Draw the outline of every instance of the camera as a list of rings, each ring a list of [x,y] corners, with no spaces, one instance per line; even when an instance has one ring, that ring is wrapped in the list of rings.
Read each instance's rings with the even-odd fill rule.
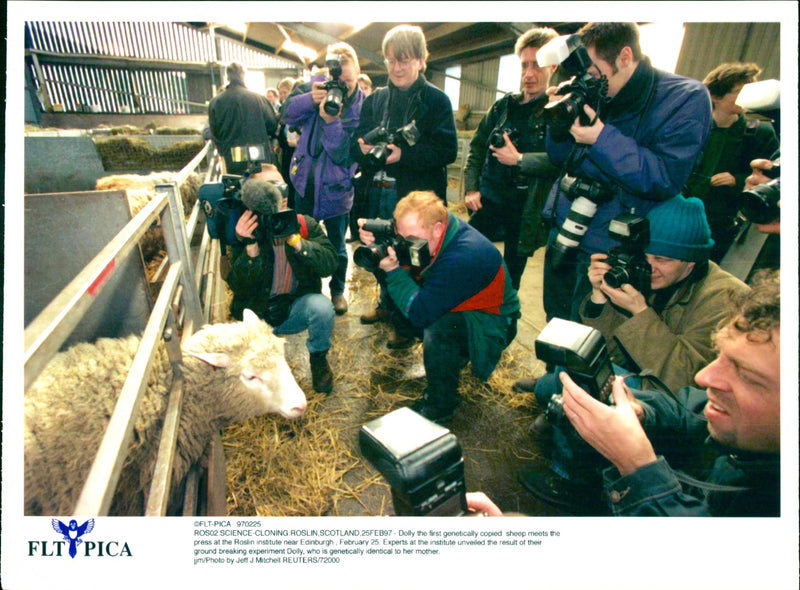
[[[559,64],[574,77],[561,83],[554,94],[563,97],[544,106],[543,117],[547,124],[564,129],[571,127],[577,117],[582,125],[588,125],[592,123],[584,111],[583,106],[588,104],[597,112],[602,101],[607,97],[608,81],[604,74],[597,79],[587,71],[593,63],[578,34],[555,37],[537,51],[537,62],[542,67]]]
[[[198,191],[198,198],[203,208],[210,237],[214,239],[220,239],[222,245],[239,245],[240,243],[235,234],[235,227],[239,218],[246,208],[242,202],[240,194],[243,182],[253,175],[261,172],[263,162],[269,160],[264,145],[257,144],[253,145],[240,145],[231,147],[230,152],[232,164],[230,171],[239,170],[242,174],[223,174],[219,182],[203,184]],[[284,197],[289,189],[285,183],[274,183]]]
[[[401,408],[363,425],[359,432],[359,445],[362,454],[381,474],[390,485],[395,514],[399,516],[461,516],[467,512],[463,454],[456,437],[448,429],[425,418],[409,408]]]
[[[324,101],[323,106],[324,111],[329,115],[334,116],[339,114],[343,106],[344,98],[347,94],[348,90],[347,85],[340,78],[342,71],[342,59],[340,55],[336,54],[327,54],[325,64],[328,69],[331,79],[324,83],[321,88],[327,90],[327,95]]]
[[[269,218],[263,221],[268,221],[270,229],[270,234],[272,238],[284,238],[296,234],[300,232],[299,224],[296,212],[292,209],[286,209],[273,214]],[[259,216],[259,225],[262,220],[262,216]]]
[[[565,260],[575,253],[583,238],[597,210],[598,206],[611,200],[615,192],[600,182],[577,177],[573,177],[565,174],[560,181],[560,188],[572,203],[566,218],[551,247],[551,264],[557,269]]]
[[[515,129],[506,127],[507,128],[497,128],[492,131],[489,137],[489,141],[490,145],[497,148],[501,148],[506,144],[504,134],[508,134],[510,140],[515,146],[519,138],[517,131]]]
[[[645,296],[650,292],[652,268],[648,262],[644,250],[650,241],[649,220],[631,213],[623,213],[612,220],[609,224],[609,236],[620,241],[620,246],[610,249],[606,261],[612,268],[604,274],[604,281],[613,288],[619,289],[624,284],[629,284]]]
[[[388,131],[385,127],[381,126],[377,127],[364,135],[363,139],[365,143],[373,146],[371,150],[364,156],[364,167],[370,170],[381,170],[386,164],[386,160],[391,151],[388,148],[388,144],[400,145],[402,143],[411,146],[415,145],[419,139],[421,135],[416,125],[415,120],[399,128],[393,133]]]
[[[780,218],[780,178],[776,178],[766,183],[755,186],[741,194],[742,202],[740,209],[741,214],[749,221],[756,224],[765,224],[770,223]],[[764,170],[764,173],[771,172],[776,168],[769,170]]]
[[[399,264],[403,266],[423,267],[428,265],[431,259],[427,240],[419,238],[404,238],[397,234],[393,221],[380,219],[367,219],[363,225],[363,229],[372,233],[375,237],[375,242],[368,246],[360,246],[353,252],[353,260],[359,266],[371,272],[378,270],[380,261],[388,255],[388,246],[394,248]]]
[[[605,337],[597,330],[579,323],[557,318],[550,320],[535,341],[535,354],[540,361],[564,368],[575,383],[597,400],[610,405],[612,401],[611,392],[614,379],[613,367],[607,349]],[[546,410],[546,417],[549,422],[559,425],[570,424],[563,411],[563,397],[556,393],[551,399]]]

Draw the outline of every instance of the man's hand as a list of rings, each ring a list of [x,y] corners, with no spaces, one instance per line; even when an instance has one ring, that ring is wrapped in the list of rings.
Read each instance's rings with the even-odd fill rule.
[[[602,292],[611,300],[613,304],[626,310],[635,315],[645,310],[649,307],[643,294],[629,284],[624,284],[618,289],[613,288],[603,281],[601,288]]]
[[[591,259],[587,274],[592,287],[591,301],[598,304],[602,304],[606,303],[608,299],[603,290],[604,280],[604,276],[612,267],[605,262],[608,254],[602,253],[596,253],[591,255]]]
[[[508,134],[504,132],[503,135],[506,143],[501,147],[498,148],[492,145],[488,146],[495,158],[502,164],[508,166],[514,166],[518,164],[521,155],[509,138]]]
[[[774,167],[774,161],[767,159],[759,158],[751,161],[750,164],[752,170],[752,174],[746,178],[745,183],[744,190],[749,190],[757,185],[769,182],[771,179],[763,173],[764,170],[768,170]]]
[[[379,267],[383,270],[388,273],[400,267],[394,248],[388,245],[387,249],[388,255],[382,259],[379,263]]]
[[[722,172],[713,175],[710,180],[711,186],[736,186],[736,181],[734,177],[731,173],[727,172]]]
[[[609,406],[595,399],[574,383],[574,381],[563,371],[560,376],[563,387],[563,408],[568,419],[583,439],[617,467],[621,475],[627,475],[640,468],[657,460],[654,450],[642,427],[634,404],[638,404],[628,390],[620,376],[616,377],[612,391],[615,406]]]
[[[373,233],[363,229],[363,226],[366,221],[366,218],[357,218],[357,224],[359,228],[359,238],[362,243],[366,246],[368,246],[375,242],[375,238]]]
[[[362,155],[365,155],[371,151],[374,146],[372,144],[368,144],[362,139],[364,138],[358,138],[357,141],[360,149],[362,153]]]
[[[465,204],[468,209],[472,211],[477,211],[482,208],[481,197],[481,193],[478,191],[470,191],[465,194]]]
[[[470,493],[466,493],[466,498],[468,510],[472,513],[482,514],[488,516],[503,516],[502,512],[496,504],[483,492],[472,492]]]
[[[397,162],[401,159],[402,155],[402,150],[399,146],[389,143],[387,146],[391,153],[387,156],[386,161],[386,165],[392,164]]]
[[[584,111],[590,120],[595,120],[591,126],[584,126],[580,124],[580,120],[577,116],[570,130],[577,143],[587,145],[591,145],[595,144],[604,127],[604,123],[599,118],[595,119],[597,113],[588,105],[584,105]]]
[[[327,96],[328,91],[322,87],[325,83],[317,81],[313,83],[311,92],[311,96],[313,103],[318,105],[323,103]]]
[[[236,235],[246,240],[250,240],[254,239],[254,233],[258,226],[257,215],[247,208],[236,223],[235,230]],[[259,255],[260,250],[257,242],[246,244],[245,249],[248,256],[254,258]]]

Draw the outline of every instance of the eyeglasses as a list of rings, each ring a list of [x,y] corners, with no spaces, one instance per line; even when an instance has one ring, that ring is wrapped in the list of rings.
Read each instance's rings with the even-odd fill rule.
[[[391,58],[384,60],[385,66],[386,64],[387,69],[391,69],[395,67],[395,65],[400,65],[401,68],[405,68],[409,66],[415,60],[411,58],[401,59],[399,60]]]

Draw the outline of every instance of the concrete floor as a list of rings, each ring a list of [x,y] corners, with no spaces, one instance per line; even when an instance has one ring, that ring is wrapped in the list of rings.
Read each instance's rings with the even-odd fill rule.
[[[516,478],[522,466],[546,466],[545,454],[527,430],[534,417],[532,410],[513,408],[497,399],[481,399],[460,404],[454,418],[445,424],[458,438],[464,456],[467,491],[485,491],[502,510],[526,514],[561,516],[565,513],[539,502],[526,492]],[[522,307],[522,317],[519,323],[517,337],[507,350],[519,370],[519,377],[537,376],[544,372],[544,365],[534,358],[534,341],[546,322],[542,304],[542,267],[544,250],[540,248],[530,260],[523,276],[519,295]],[[349,269],[348,287],[345,293],[351,303],[348,313],[336,319],[334,342],[345,337],[348,341],[389,338],[389,329],[387,325],[362,326],[358,317],[374,306],[374,298],[364,297],[361,289],[375,289],[371,276],[356,266]],[[330,515],[355,516],[393,513],[389,488],[379,479],[377,484],[368,486],[359,498],[347,498],[338,502]],[[358,450],[357,435],[359,426],[374,417],[374,407],[370,413],[369,402],[362,400],[354,407],[345,382],[343,387],[337,386],[326,404],[333,409],[339,404],[348,403],[348,424],[343,424],[352,434],[352,444]],[[391,378],[398,386],[402,382],[409,383],[421,393],[424,388],[424,370],[418,349],[416,366],[404,366],[398,361],[398,373]],[[351,486],[375,477],[376,471],[367,462],[347,473],[343,480]],[[453,209],[462,219],[467,213],[456,205]],[[398,359],[413,352],[397,351]],[[351,256],[352,250],[358,243],[349,245]],[[337,377],[344,382],[347,376]],[[502,242],[496,246],[502,251]],[[322,293],[328,293],[325,285]]]

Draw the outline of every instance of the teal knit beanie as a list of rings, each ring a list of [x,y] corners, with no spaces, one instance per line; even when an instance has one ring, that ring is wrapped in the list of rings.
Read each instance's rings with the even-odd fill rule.
[[[650,222],[650,241],[645,251],[649,254],[686,261],[701,262],[708,260],[711,249],[714,244],[706,217],[703,201],[694,197],[687,198],[679,194],[673,198],[658,205],[646,215]]]

